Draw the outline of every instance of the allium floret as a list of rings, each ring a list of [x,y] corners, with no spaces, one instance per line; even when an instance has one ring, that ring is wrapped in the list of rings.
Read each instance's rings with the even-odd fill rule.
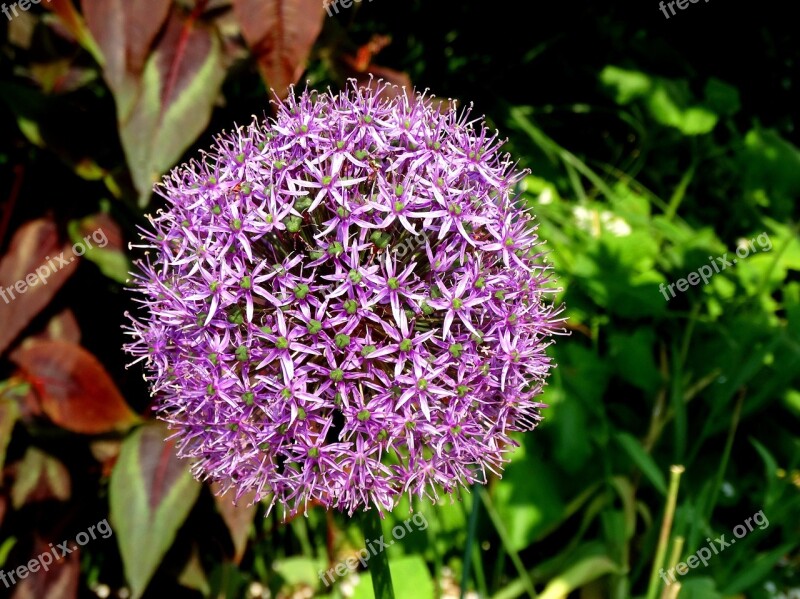
[[[562,329],[561,310],[548,301],[554,289],[531,216],[520,206],[515,189],[524,175],[501,149],[502,141],[469,112],[419,94],[381,95],[386,86],[363,90],[352,83],[342,94],[306,92],[276,104],[276,116],[219,136],[209,153],[173,170],[156,189],[169,205],[150,219],[152,228],[141,232],[146,253],[133,282],[144,308],[140,316],[131,316],[129,352],[145,363],[160,417],[173,427],[181,456],[194,459],[193,472],[199,478],[218,481],[241,496],[249,491],[292,516],[314,503],[352,513],[360,509],[391,510],[403,494],[436,498],[500,472],[514,443],[509,433],[534,429],[541,417],[537,398],[553,365],[544,350]]]

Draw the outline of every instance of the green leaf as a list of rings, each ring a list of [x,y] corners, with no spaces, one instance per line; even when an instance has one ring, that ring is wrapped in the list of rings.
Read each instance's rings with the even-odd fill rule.
[[[577,399],[589,410],[592,417],[602,417],[603,413],[601,402],[609,381],[611,369],[607,362],[593,351],[578,344],[557,345],[556,352],[558,367],[557,373],[561,378],[566,395],[570,400]]]
[[[605,556],[596,556],[587,558],[576,563],[548,583],[543,592],[538,595],[539,599],[566,599],[569,593],[607,574],[620,572],[622,570],[611,560]]]
[[[655,334],[654,329],[637,328],[633,333],[611,332],[609,339],[610,353],[615,366],[618,376],[649,394],[653,394],[663,380],[654,360]]]
[[[662,383],[661,376],[653,356],[656,342],[654,329],[637,328],[633,333],[613,332],[609,335],[609,345],[611,349],[611,357],[617,370],[617,374],[624,380],[650,394],[655,392]]]
[[[773,573],[778,562],[785,558],[786,554],[792,550],[797,544],[795,539],[768,552],[760,554],[754,559],[748,562],[747,567],[736,573],[730,579],[725,581],[725,585],[721,590],[722,595],[728,597],[742,592],[753,587]]]
[[[547,418],[543,426],[552,431],[554,452],[557,462],[570,473],[575,473],[592,458],[593,450],[590,436],[571,434],[577,430],[586,430],[591,422],[587,407],[578,401],[567,401],[567,392],[561,384],[551,384],[544,388],[540,401],[549,406]],[[591,360],[597,360],[593,354],[589,354]],[[559,365],[564,364],[557,359]]]
[[[601,238],[584,243],[585,249],[577,256],[573,273],[578,283],[586,288],[586,292],[595,303],[624,318],[635,318],[645,316],[658,316],[665,311],[665,300],[658,290],[658,284],[664,280],[653,268],[660,248],[653,236],[648,231],[635,231],[627,235],[603,234]]]
[[[778,483],[778,463],[765,446],[754,438],[750,437],[749,440],[756,450],[764,463],[764,471],[765,485],[763,505],[768,509],[781,493],[777,487]]]
[[[636,530],[637,513],[636,496],[636,491],[629,479],[621,476],[615,476],[609,481],[616,491],[622,503],[622,509],[620,513],[622,517],[622,532],[625,540],[630,540],[633,536]]]
[[[789,333],[796,338],[800,338],[800,283],[796,281],[792,281],[785,285],[783,289],[784,307],[786,312],[788,324],[787,328]],[[795,406],[800,406],[800,402],[793,402]],[[795,412],[800,415],[800,409]]]
[[[189,560],[180,575],[178,581],[182,586],[199,591],[204,597],[208,597],[211,593],[211,589],[199,555],[198,548],[194,546]]]
[[[784,393],[783,401],[787,409],[795,415],[793,416],[800,418],[800,391],[789,389]]]
[[[650,76],[638,71],[627,70],[612,66],[606,66],[600,74],[600,82],[611,89],[617,103],[624,105],[638,99],[642,100],[653,118],[659,123],[676,128],[688,136],[709,133],[716,125],[719,115],[710,107],[696,102],[691,93],[687,81],[680,79],[675,80]],[[734,107],[733,100],[728,89],[723,90],[720,86],[721,82],[714,82],[707,91],[707,95],[728,111]]]
[[[424,560],[419,556],[408,556],[390,561],[390,569],[394,587],[395,596],[399,598],[413,597],[415,599],[434,599],[435,595],[434,584]],[[368,571],[361,574],[351,599],[375,599],[372,587],[371,575]]]
[[[684,580],[680,580],[681,587],[679,595],[681,599],[722,599],[723,595],[718,592],[715,581],[708,577],[703,577],[699,578],[691,578]]]
[[[744,176],[744,185],[745,193],[759,203],[768,205],[774,209],[773,217],[780,219],[784,217],[788,220],[796,205],[796,199],[800,193],[800,151],[796,146],[785,140],[775,131],[755,128],[748,132],[745,137],[744,147],[740,153],[737,161]]]
[[[70,238],[74,244],[80,244],[85,250],[83,257],[96,264],[102,273],[109,278],[121,283],[126,283],[132,268],[122,245],[122,237],[119,227],[108,215],[100,214],[82,219],[70,221],[67,228]]]
[[[3,481],[3,474],[7,450],[14,427],[19,417],[19,410],[18,403],[13,399],[0,395],[0,485]]]
[[[65,466],[57,459],[33,447],[29,447],[21,461],[15,465],[16,479],[11,490],[11,497],[13,508],[18,509],[28,503],[53,499],[64,501],[68,500],[71,494],[71,481],[69,473]]]
[[[628,70],[610,65],[604,68],[600,74],[600,81],[606,86],[612,89],[615,95],[615,100],[618,104],[623,105],[627,104],[635,99],[640,98],[649,93],[653,86],[653,81],[651,77],[641,72]]]
[[[296,556],[275,560],[272,566],[276,573],[283,579],[284,583],[290,586],[301,585],[307,585],[315,589],[320,587],[321,581],[320,573],[324,568],[324,560],[303,556]]]
[[[518,551],[526,547],[549,529],[554,521],[560,521],[563,517],[565,507],[558,493],[560,487],[556,470],[530,449],[530,443],[527,435],[523,444],[515,450],[503,476],[502,484],[497,485],[493,491],[493,500],[501,520],[505,523],[511,548]]]
[[[626,515],[622,510],[606,509],[600,513],[600,522],[602,529],[602,536],[607,546],[607,557],[618,562],[625,559],[629,529],[626,523]]]
[[[638,440],[627,432],[620,431],[615,434],[615,439],[628,455],[631,459],[644,474],[653,485],[663,496],[667,494],[666,479],[654,460],[643,448]]]
[[[716,78],[711,78],[706,84],[704,91],[705,101],[708,106],[718,114],[729,116],[736,114],[741,109],[740,96],[738,90],[734,87]]]
[[[12,549],[13,549],[17,542],[17,537],[10,536],[3,541],[0,545],[0,567],[4,566]]]
[[[708,133],[714,128],[718,120],[718,116],[708,109],[700,106],[687,106],[682,94],[685,84],[682,80],[679,84],[672,84],[665,82],[657,86],[649,96],[647,104],[650,111],[654,118],[662,124],[676,128],[686,135],[696,135]]]
[[[165,554],[172,544],[178,531],[190,512],[202,487],[191,476],[188,463],[175,456],[174,441],[163,441],[169,434],[167,428],[160,423],[152,423],[139,428],[126,438],[122,445],[118,460],[112,472],[110,484],[110,516],[119,546],[125,572],[134,599],[141,597]]]

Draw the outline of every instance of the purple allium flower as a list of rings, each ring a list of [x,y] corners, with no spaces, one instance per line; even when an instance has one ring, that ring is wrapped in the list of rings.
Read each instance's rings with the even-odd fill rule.
[[[129,352],[147,364],[153,393],[159,396],[159,416],[174,428],[181,456],[194,458],[193,474],[244,494],[250,491],[293,516],[312,502],[352,513],[358,509],[391,510],[402,494],[432,497],[488,478],[486,470],[500,474],[512,441],[509,432],[533,429],[540,419],[538,397],[552,364],[544,351],[562,325],[561,310],[545,300],[553,290],[530,216],[518,206],[513,188],[523,176],[482,122],[452,108],[438,108],[422,94],[382,99],[380,86],[372,91],[351,86],[342,94],[306,92],[277,105],[277,117],[220,135],[209,154],[175,169],[156,190],[168,200],[168,210],[150,218],[153,230],[142,232],[147,255],[134,280],[146,315],[131,319]]]

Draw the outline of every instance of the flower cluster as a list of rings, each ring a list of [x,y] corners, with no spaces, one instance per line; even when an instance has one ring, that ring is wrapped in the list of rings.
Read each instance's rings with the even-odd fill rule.
[[[153,393],[159,397],[159,417],[172,424],[181,456],[194,458],[194,474],[282,507],[286,517],[314,503],[352,513],[358,509],[390,510],[404,493],[434,498],[502,471],[513,431],[531,430],[540,419],[537,397],[552,365],[544,350],[561,328],[560,310],[545,300],[553,290],[530,216],[518,206],[513,189],[523,175],[500,149],[502,142],[477,118],[420,94],[384,99],[381,91],[350,87],[341,94],[306,92],[276,105],[277,116],[219,136],[209,154],[175,169],[156,189],[169,202],[142,234],[147,253],[134,280],[145,315],[131,318],[129,352],[146,363]]]

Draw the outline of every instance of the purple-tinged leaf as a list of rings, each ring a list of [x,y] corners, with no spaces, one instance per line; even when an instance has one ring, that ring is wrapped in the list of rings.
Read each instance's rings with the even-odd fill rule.
[[[144,206],[150,198],[153,184],[174,165],[186,149],[203,131],[208,123],[225,75],[220,42],[216,33],[191,17],[183,17],[173,12],[153,52],[147,60],[140,78],[137,82],[135,98],[117,96],[121,137],[134,183],[139,193],[139,204]]]
[[[12,599],[76,599],[78,595],[78,590],[80,571],[80,549],[74,543],[69,547],[72,552],[53,562],[46,571],[39,571],[21,580],[17,583]],[[36,536],[35,541],[29,557],[33,559],[43,554],[51,551],[51,542],[54,546],[59,539],[52,539],[48,542]]]
[[[164,441],[170,432],[161,423],[148,423],[135,431],[124,441],[110,480],[110,518],[120,550],[126,577],[131,587],[133,599],[141,597],[164,556],[174,541],[177,533],[197,500],[201,485],[192,478],[187,463],[177,458],[173,441]]]

